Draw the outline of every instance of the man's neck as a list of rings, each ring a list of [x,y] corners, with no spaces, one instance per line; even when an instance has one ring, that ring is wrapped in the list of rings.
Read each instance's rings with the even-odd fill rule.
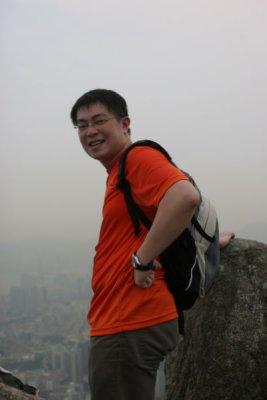
[[[116,161],[123,153],[132,143],[131,138],[130,140],[130,136],[129,138],[121,150],[116,155],[108,164],[104,163],[101,164],[104,165],[105,168],[109,171],[113,165],[114,165]]]

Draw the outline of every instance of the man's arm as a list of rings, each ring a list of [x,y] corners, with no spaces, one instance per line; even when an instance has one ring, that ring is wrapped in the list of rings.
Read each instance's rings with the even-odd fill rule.
[[[146,264],[160,255],[184,230],[188,225],[193,215],[195,210],[199,203],[199,193],[189,181],[183,180],[174,184],[164,195],[160,203],[152,225],[143,243],[137,251],[137,255],[142,264]],[[137,285],[144,287],[149,287],[153,283],[154,277],[154,271],[145,272],[136,270],[135,273],[135,281]]]

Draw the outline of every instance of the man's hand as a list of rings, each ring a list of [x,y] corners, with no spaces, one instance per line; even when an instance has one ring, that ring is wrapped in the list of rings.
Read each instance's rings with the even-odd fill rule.
[[[134,278],[136,285],[142,288],[147,288],[151,287],[155,279],[155,270],[157,270],[162,269],[162,265],[156,260],[154,260],[153,265],[154,269],[153,270],[145,271],[135,270],[134,273]]]

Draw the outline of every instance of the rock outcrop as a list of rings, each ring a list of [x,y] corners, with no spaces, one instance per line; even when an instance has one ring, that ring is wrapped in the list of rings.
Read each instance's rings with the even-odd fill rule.
[[[267,300],[267,245],[252,241],[235,239],[221,253],[220,272],[217,281],[205,298],[199,301],[185,316],[185,337],[181,337],[177,348],[168,358],[166,362],[166,383],[167,387],[166,400],[262,400],[267,399],[267,334],[266,330],[267,320],[266,304]]]
[[[10,372],[0,366],[0,400],[43,400],[38,396],[38,392],[36,388],[27,384],[25,384],[17,377]]]
[[[0,382],[0,399],[3,400],[41,400],[38,396],[34,395],[27,394],[18,389],[11,387],[5,384]]]

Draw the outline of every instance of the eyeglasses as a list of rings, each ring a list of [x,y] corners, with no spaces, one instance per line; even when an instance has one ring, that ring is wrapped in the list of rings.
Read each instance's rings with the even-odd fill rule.
[[[104,117],[99,117],[92,121],[78,123],[75,127],[75,129],[77,129],[79,133],[84,133],[90,126],[95,128],[99,128],[110,120],[116,118],[114,117],[108,117],[110,118]]]

